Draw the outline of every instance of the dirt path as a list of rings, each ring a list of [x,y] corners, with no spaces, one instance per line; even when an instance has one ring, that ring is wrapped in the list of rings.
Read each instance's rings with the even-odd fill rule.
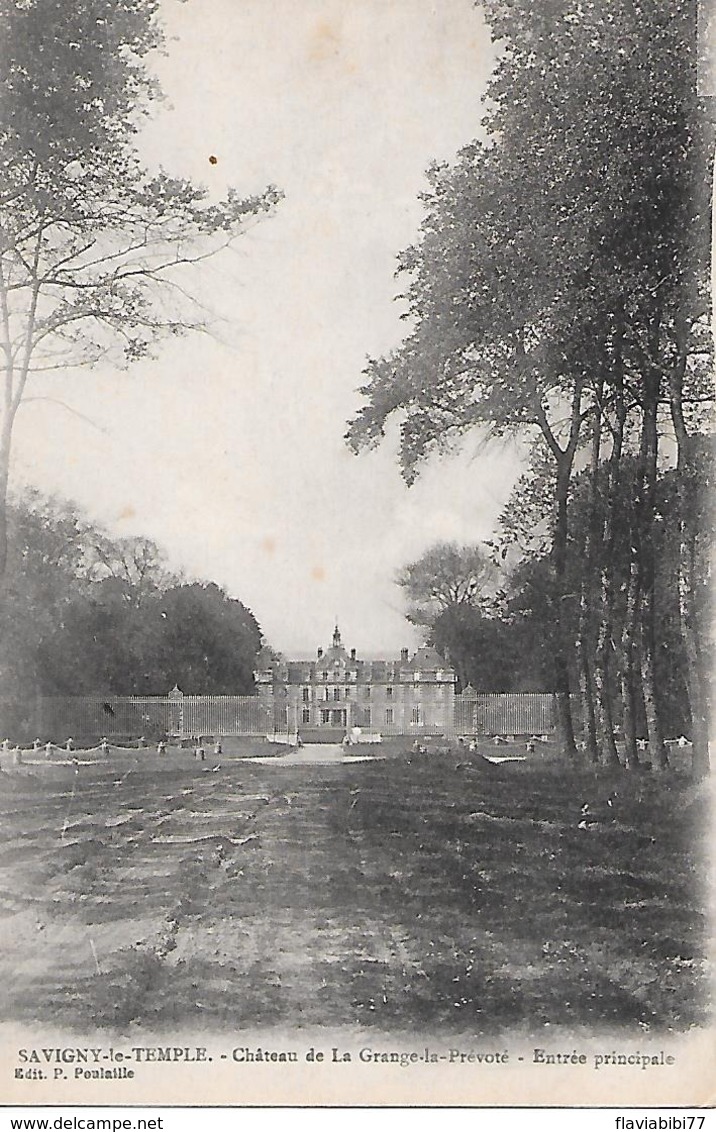
[[[580,797],[599,784],[592,773],[474,760],[346,759],[341,750],[304,750],[286,759],[228,761],[220,766],[164,761],[99,764],[3,781],[0,799],[0,1015],[7,1020],[52,1022],[84,1030],[96,1024],[122,1030],[136,1025],[152,1029],[285,1026],[469,1027],[474,1034],[530,1018],[538,1027],[564,1022],[651,1024],[658,1018],[675,1025],[701,1016],[696,987],[703,976],[704,900],[696,882],[702,869],[692,814],[674,803],[675,793],[642,781],[612,829],[585,836],[577,827]]]
[[[153,778],[138,771],[126,777],[100,768],[35,806],[30,799],[16,816],[15,830],[6,829],[18,848],[0,872],[0,895],[9,914],[4,924],[0,978],[11,1000],[4,1013],[30,1017],[37,1009],[39,983],[51,1014],[105,1016],[119,1026],[149,1016],[165,1022],[174,1009],[184,1017],[205,1012],[266,1022],[278,1017],[312,1018],[324,1012],[336,979],[327,977],[345,951],[368,963],[387,960],[391,952],[390,911],[377,919],[355,900],[366,871],[365,852],[354,833],[356,788],[350,778],[361,770],[348,764],[341,748],[305,749],[265,767],[197,768],[177,782],[165,774]]]

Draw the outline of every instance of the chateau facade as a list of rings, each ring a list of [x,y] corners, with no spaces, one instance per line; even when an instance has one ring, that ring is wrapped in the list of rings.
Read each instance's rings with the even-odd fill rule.
[[[451,733],[454,719],[456,673],[432,647],[421,647],[410,658],[408,649],[403,649],[399,659],[361,660],[354,649],[347,650],[342,644],[340,631],[336,625],[330,648],[318,648],[315,660],[273,660],[258,668],[254,675],[260,700],[277,730],[351,729],[357,727],[366,732],[390,734]]]

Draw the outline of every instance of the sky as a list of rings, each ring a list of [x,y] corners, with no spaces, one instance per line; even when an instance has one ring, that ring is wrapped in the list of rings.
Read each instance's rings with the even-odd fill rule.
[[[393,654],[420,641],[406,620],[395,572],[438,539],[474,542],[489,537],[520,468],[511,447],[486,447],[480,436],[470,437],[455,456],[430,463],[410,490],[400,479],[393,436],[380,449],[355,457],[343,442],[346,424],[362,403],[357,391],[367,356],[381,356],[404,335],[395,256],[417,238],[422,212],[419,196],[431,160],[450,160],[461,145],[480,133],[481,102],[492,59],[488,33],[470,0],[188,0],[164,0],[167,52],[153,62],[166,97],[140,138],[146,162],[202,183],[218,196],[231,184],[247,195],[275,183],[286,195],[273,215],[252,226],[233,248],[200,267],[193,284],[212,310],[212,333],[163,344],[156,358],[120,373],[109,368],[54,378],[51,392],[75,412],[39,400],[23,407],[18,423],[12,480],[69,497],[114,534],[151,536],[186,575],[215,581],[253,610],[269,643],[287,655],[308,655],[329,639],[337,617],[346,643],[363,655]]]

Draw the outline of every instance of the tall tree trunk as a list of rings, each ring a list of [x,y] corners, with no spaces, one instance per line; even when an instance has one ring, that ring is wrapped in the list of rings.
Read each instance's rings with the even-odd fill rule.
[[[597,725],[597,731],[602,765],[609,767],[621,765],[615,738],[612,704],[611,669],[607,647],[603,649],[602,655],[594,667],[595,697]]]
[[[557,595],[557,645],[555,657],[556,698],[559,743],[564,753],[572,759],[577,755],[571,706],[571,695],[568,659],[571,641],[568,612],[566,608],[565,595],[568,532],[567,507],[571,463],[562,458],[558,467],[556,497],[556,516],[553,540],[553,558]]]
[[[697,483],[693,440],[688,433],[683,412],[683,381],[686,363],[686,336],[684,327],[677,327],[678,358],[670,374],[669,395],[671,416],[677,442],[678,457],[676,470],[679,544],[678,585],[680,629],[686,661],[686,682],[692,726],[692,772],[695,777],[703,777],[710,772],[707,675],[699,639],[694,595],[697,583],[696,565],[698,533]]]
[[[8,550],[8,494],[10,455],[12,427],[12,416],[6,412],[0,434],[0,611],[3,607],[5,590]]]
[[[659,386],[659,377],[651,372],[645,375],[642,426],[642,439],[640,447],[638,494],[638,511],[640,586],[641,674],[651,767],[656,772],[668,769],[668,759],[665,748],[659,711],[659,701],[655,665],[656,639],[656,613],[654,523],[658,444],[657,413]]]
[[[642,686],[647,727],[650,758],[652,769],[659,772],[668,769],[668,759],[664,742],[659,710],[659,701],[655,668],[655,637],[653,629],[655,613],[653,585],[642,598],[642,645],[641,664]]]
[[[621,469],[627,413],[624,391],[623,366],[623,321],[621,317],[616,320],[612,344],[612,379],[614,391],[614,423],[611,448],[607,467],[606,500],[602,530],[600,580],[600,614],[595,653],[595,674],[598,726],[607,765],[615,765],[620,761],[616,742],[613,704],[614,680],[613,668],[615,601],[615,564],[619,540],[617,534],[619,527],[617,515],[622,513],[625,504],[621,487]],[[637,758],[634,710],[633,674],[630,665],[626,682],[622,671],[621,683],[625,739],[628,724],[630,738],[629,757]]]
[[[552,560],[556,590],[554,612],[557,631],[554,662],[555,670],[555,696],[557,715],[558,738],[562,751],[570,758],[576,758],[576,750],[570,690],[569,658],[572,650],[572,632],[567,600],[569,596],[567,588],[568,500],[570,481],[582,423],[582,403],[583,383],[577,380],[572,391],[569,438],[564,450],[560,445],[548,421],[544,406],[538,396],[533,404],[537,422],[556,464],[555,515],[552,536]]]
[[[584,747],[588,761],[594,764],[599,763],[599,750],[597,740],[597,727],[595,707],[593,692],[593,675],[584,639],[580,628],[577,645],[578,654],[582,731]]]
[[[639,575],[638,566],[632,555],[630,566],[630,574],[627,591],[627,599],[621,639],[621,695],[623,711],[622,723],[625,747],[624,756],[626,769],[635,770],[639,765],[637,741],[637,684],[641,667],[638,660],[638,635]]]
[[[594,599],[596,584],[594,563],[597,556],[598,481],[602,423],[601,409],[602,383],[597,383],[590,465],[589,488],[580,569],[580,596],[577,635],[577,647],[584,742],[588,760],[593,763],[600,761],[600,753],[597,730],[595,664],[591,656],[593,643],[594,615]]]
[[[692,727],[692,775],[698,778],[707,776],[710,771],[708,702],[703,685],[703,663],[700,653],[695,622],[693,584],[694,572],[693,563],[694,553],[693,544],[684,528],[686,524],[683,519],[680,523],[680,555],[679,606],[681,629],[687,666],[686,680]]]

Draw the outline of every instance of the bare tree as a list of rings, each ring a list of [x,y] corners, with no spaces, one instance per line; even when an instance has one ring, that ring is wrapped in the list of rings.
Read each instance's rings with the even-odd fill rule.
[[[0,75],[0,164],[4,186],[0,196],[0,350],[2,369],[0,444],[0,578],[4,575],[7,552],[6,502],[13,431],[19,409],[33,398],[32,378],[39,374],[57,374],[102,363],[126,364],[149,353],[163,338],[203,328],[207,315],[187,286],[196,266],[228,246],[251,222],[274,207],[281,195],[273,188],[245,199],[233,190],[220,203],[210,201],[204,188],[145,169],[136,153],[137,118],[157,92],[143,68],[144,55],[161,43],[154,0],[86,0],[73,6],[54,0],[38,3],[18,4],[0,1],[0,37],[4,43]]]

